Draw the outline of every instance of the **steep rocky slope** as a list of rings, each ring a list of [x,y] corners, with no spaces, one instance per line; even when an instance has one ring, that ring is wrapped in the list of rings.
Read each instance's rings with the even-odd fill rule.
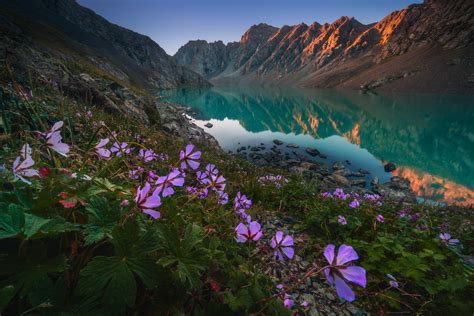
[[[39,52],[48,52],[52,58],[63,60],[69,57],[79,58],[79,62],[90,67],[94,67],[122,81],[136,84],[149,89],[166,88],[172,88],[182,85],[206,85],[206,81],[199,75],[179,65],[157,44],[148,37],[113,24],[88,9],[81,6],[73,0],[37,0],[33,1],[23,0],[14,1],[6,0],[0,0],[0,33],[3,50],[8,49],[15,55],[15,48],[26,45]]]
[[[365,25],[351,17],[342,17],[330,24],[326,23],[322,25],[316,22],[309,26],[303,23],[298,25],[273,28],[267,25],[262,29],[262,24],[250,28],[239,43],[230,43],[225,45],[200,41],[201,49],[197,52],[190,49],[193,45],[189,43],[183,46],[174,57],[180,65],[189,66],[200,74],[203,64],[212,65],[214,60],[208,52],[212,46],[213,55],[222,56],[218,63],[221,67],[213,67],[207,78],[216,83],[241,82],[245,83],[258,82],[269,84],[289,84],[302,86],[359,89],[363,89],[474,92],[474,3],[470,0],[427,0],[422,4],[409,5],[405,10],[393,12],[377,23]],[[247,42],[249,32],[260,32],[260,36],[254,35],[251,46]]]

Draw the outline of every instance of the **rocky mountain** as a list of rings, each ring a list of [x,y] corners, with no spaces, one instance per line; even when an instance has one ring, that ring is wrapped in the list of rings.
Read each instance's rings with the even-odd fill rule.
[[[377,23],[365,25],[353,18],[344,16],[330,24],[320,24],[316,22],[311,25],[302,24],[277,28],[264,24],[252,26],[242,37],[241,41],[225,45],[221,42],[209,43],[203,41],[186,43],[174,56],[178,64],[189,67],[215,83],[243,83],[288,84],[307,87],[392,90],[397,91],[451,91],[474,92],[474,2],[470,0],[426,0],[421,4],[413,4],[404,9],[390,14]],[[219,56],[218,60],[212,56]]]
[[[0,0],[0,34],[2,51],[7,50],[17,58],[22,46],[61,61],[75,62],[88,68],[93,68],[98,72],[104,73],[121,81],[150,89],[172,88],[183,85],[206,85],[207,83],[202,77],[184,67],[180,66],[156,43],[148,37],[134,32],[109,22],[89,9],[81,6],[74,0],[18,0],[14,1],[6,0]],[[28,59],[28,54],[23,57]]]

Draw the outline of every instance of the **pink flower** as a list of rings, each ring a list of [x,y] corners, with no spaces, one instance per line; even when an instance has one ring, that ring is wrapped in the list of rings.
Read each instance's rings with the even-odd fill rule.
[[[22,146],[20,153],[20,156],[17,157],[13,163],[12,169],[14,176],[18,178],[22,181],[28,184],[32,183],[24,178],[29,177],[39,176],[38,170],[31,168],[35,163],[31,156],[31,152],[32,152],[31,148],[28,143]]]
[[[199,166],[200,165],[199,160],[201,156],[201,152],[197,151],[193,153],[194,147],[194,145],[190,144],[188,144],[185,149],[185,150],[180,152],[181,169],[184,170],[189,166],[191,169],[196,170]]]
[[[42,135],[46,142],[46,146],[47,146],[55,151],[59,154],[65,157],[66,157],[68,152],[69,152],[69,145],[66,144],[61,142],[62,141],[62,137],[60,133],[60,130],[63,125],[63,121],[58,121],[60,122],[56,122],[50,130],[44,133],[40,133],[40,135]]]
[[[253,221],[248,224],[240,223],[237,226],[235,230],[237,236],[236,238],[237,242],[241,243],[245,243],[248,239],[248,241],[252,240],[255,241],[259,240],[262,236],[261,226],[258,222],[254,221]]]
[[[110,158],[111,154],[110,150],[106,149],[105,146],[109,141],[108,137],[104,139],[101,139],[97,145],[95,146],[95,150],[100,159],[105,159]]]
[[[155,219],[159,219],[161,215],[159,211],[153,210],[161,205],[161,200],[159,196],[159,192],[156,188],[151,195],[149,195],[151,186],[147,181],[143,188],[138,187],[135,199],[138,207],[146,214],[150,216]]]
[[[163,197],[165,197],[174,194],[174,191],[173,186],[183,186],[184,182],[184,178],[182,176],[181,172],[176,168],[175,168],[166,176],[162,176],[158,178],[155,184],[157,185],[157,189],[161,192]]]
[[[379,222],[383,223],[384,221],[384,216],[380,214],[377,214],[375,219]]]
[[[271,247],[276,250],[275,251],[275,255],[278,260],[284,260],[284,254],[288,259],[292,259],[294,255],[293,242],[294,244],[293,239],[290,235],[284,236],[282,231],[278,231],[275,236],[271,239]]]
[[[331,266],[324,270],[327,280],[331,285],[335,285],[338,296],[345,299],[350,302],[355,299],[355,294],[345,281],[348,281],[365,288],[366,284],[366,271],[362,267],[350,265],[351,261],[357,260],[359,257],[353,248],[344,244],[340,246],[336,258],[335,253],[335,247],[332,243],[326,246],[324,251],[324,255]]]

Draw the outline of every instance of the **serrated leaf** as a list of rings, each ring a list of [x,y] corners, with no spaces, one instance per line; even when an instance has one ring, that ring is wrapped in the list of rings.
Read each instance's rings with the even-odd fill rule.
[[[80,272],[80,278],[77,290],[79,295],[95,299],[95,305],[100,305],[117,313],[122,312],[126,306],[131,306],[135,303],[136,291],[137,291],[135,278],[125,259],[118,257],[109,257],[97,256]]]
[[[105,198],[99,198],[95,197],[90,199],[90,202],[85,206],[89,216],[87,225],[85,223],[83,232],[86,246],[90,245],[103,239],[112,237],[112,232],[115,226],[119,221],[122,215],[121,209],[116,202],[111,204],[109,200]]]

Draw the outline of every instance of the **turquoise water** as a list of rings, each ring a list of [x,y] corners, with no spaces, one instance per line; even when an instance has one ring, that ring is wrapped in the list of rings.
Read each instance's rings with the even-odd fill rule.
[[[382,182],[390,180],[391,175],[400,175],[410,179],[413,188],[419,196],[434,200],[474,204],[474,97],[461,95],[407,94],[367,94],[355,92],[300,90],[272,88],[215,87],[210,89],[186,89],[160,92],[159,94],[170,101],[191,106],[195,112],[195,123],[214,136],[224,149],[233,151],[242,146],[263,144],[270,149],[273,139],[300,145],[298,151],[304,155],[304,147],[315,147],[328,159],[315,158],[321,161],[349,160],[351,169],[357,170],[361,168],[370,171],[371,177],[378,176]],[[383,162],[392,161],[399,167],[393,174],[383,172]],[[211,129],[203,126],[209,121],[214,125]]]

